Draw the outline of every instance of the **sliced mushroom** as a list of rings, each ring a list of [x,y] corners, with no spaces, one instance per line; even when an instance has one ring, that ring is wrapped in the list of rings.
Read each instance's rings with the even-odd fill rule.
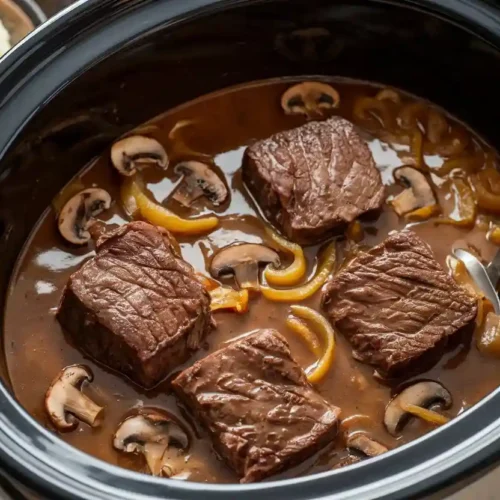
[[[166,469],[167,475],[171,475],[168,465],[164,463],[164,454],[172,444],[183,450],[187,450],[189,446],[189,438],[187,434],[175,420],[167,413],[157,409],[145,408],[137,415],[126,418],[119,426],[114,436],[113,445],[116,449],[128,453],[142,453],[152,474],[158,476],[162,474],[162,468]]]
[[[126,176],[133,176],[139,169],[152,165],[156,165],[165,170],[168,165],[168,156],[163,146],[156,140],[149,137],[138,135],[134,135],[122,139],[114,144],[111,149],[111,161],[115,168],[122,174]]]
[[[357,450],[362,453],[368,457],[372,457],[377,456],[384,453],[388,451],[388,448],[376,441],[372,439],[365,434],[359,432],[350,435],[347,437],[346,442],[347,447],[353,449]]]
[[[184,206],[188,207],[196,200],[204,195],[213,205],[218,206],[226,200],[228,195],[228,191],[224,183],[219,177],[207,164],[196,161],[187,161],[177,164],[174,170],[177,174],[183,175],[183,179],[181,183],[174,193],[173,198]]]
[[[103,409],[80,391],[84,382],[92,382],[93,378],[93,374],[89,367],[82,365],[73,365],[64,368],[54,380],[47,391],[45,398],[45,408],[52,422],[56,428],[63,431],[67,431],[75,429],[78,425],[78,419],[93,427],[99,425],[99,417]]]
[[[291,87],[283,93],[281,100],[281,105],[286,114],[292,115],[295,114],[302,114],[308,116],[315,114],[320,114],[323,109],[332,109],[338,107],[340,100],[339,93],[334,88],[327,84],[319,82],[304,82]]]
[[[58,222],[58,227],[61,234],[65,239],[71,243],[79,245],[87,243],[90,240],[91,236],[88,230],[95,222],[95,217],[111,207],[111,197],[107,191],[99,188],[90,188],[82,191],[73,196],[63,207],[59,215]]]
[[[223,275],[230,274],[234,274],[236,281],[240,288],[253,290],[257,291],[260,290],[259,279],[259,264],[271,264],[278,268],[280,264],[279,254],[265,245],[246,243],[228,246],[222,249],[215,255],[211,262],[210,271],[213,277],[217,278]]]
[[[401,216],[420,208],[436,205],[436,199],[432,190],[424,174],[415,168],[405,166],[395,170],[394,174],[395,180],[404,185],[406,189],[392,200],[391,202],[397,214]]]
[[[386,408],[384,418],[384,423],[387,429],[390,434],[396,436],[408,420],[410,416],[403,408],[407,405],[413,405],[425,408],[429,408],[431,405],[438,404],[444,409],[450,408],[452,404],[452,397],[448,390],[438,382],[432,381],[421,381],[404,389],[404,390],[390,401]]]

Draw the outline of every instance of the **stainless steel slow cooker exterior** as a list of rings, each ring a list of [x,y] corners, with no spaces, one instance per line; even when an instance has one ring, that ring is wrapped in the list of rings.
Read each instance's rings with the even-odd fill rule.
[[[0,62],[0,282],[0,300],[4,302],[13,265],[33,225],[52,198],[81,166],[126,130],[172,106],[216,89],[246,81],[279,76],[331,74],[376,80],[402,87],[440,103],[481,132],[493,144],[500,148],[498,92],[500,88],[500,12],[493,2],[477,0],[88,0],[77,3],[34,32]],[[39,425],[19,406],[11,392],[6,367],[0,364],[0,470],[20,487],[48,499],[189,499],[224,500],[341,498],[345,499],[410,498],[443,488],[476,472],[500,459],[500,393],[499,389],[445,426],[408,445],[346,469],[306,477],[248,485],[209,485],[159,479],[121,469],[93,458],[73,448]],[[290,34],[311,27],[321,27],[331,33],[327,51],[323,45],[308,51]],[[52,158],[45,159],[43,145],[50,141]],[[85,113],[87,123],[72,119]]]

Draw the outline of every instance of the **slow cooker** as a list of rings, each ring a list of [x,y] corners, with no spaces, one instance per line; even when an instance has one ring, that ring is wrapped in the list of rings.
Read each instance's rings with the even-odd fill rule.
[[[104,150],[119,135],[165,110],[208,92],[248,81],[292,75],[337,75],[380,82],[400,87],[442,105],[482,134],[493,145],[500,149],[498,91],[500,87],[500,10],[493,1],[475,0],[82,0],[37,29],[0,62],[0,254],[0,301],[5,301],[13,265],[34,224],[54,196],[90,159]],[[384,455],[348,468],[312,476],[248,485],[212,485],[158,479],[109,465],[72,448],[34,421],[17,403],[10,390],[5,362],[0,358],[0,467],[10,495],[54,499],[189,499],[202,497],[211,500],[265,498],[279,499],[360,498],[411,498],[437,491],[474,474],[500,457],[500,394],[499,389],[441,429]],[[295,34],[312,32],[319,27],[329,35],[316,45],[312,38]]]

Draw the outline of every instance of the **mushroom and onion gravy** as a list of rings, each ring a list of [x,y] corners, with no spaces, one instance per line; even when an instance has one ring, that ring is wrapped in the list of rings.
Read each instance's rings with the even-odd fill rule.
[[[37,420],[83,451],[123,467],[168,478],[213,482],[248,482],[327,471],[385,453],[453,419],[500,385],[500,326],[489,302],[474,286],[462,263],[452,256],[453,248],[464,247],[489,262],[500,244],[500,178],[497,153],[461,123],[436,106],[395,89],[340,79],[321,81],[276,80],[240,86],[206,96],[165,113],[116,141],[60,193],[34,230],[15,272],[5,314],[5,349],[11,382],[17,399]]]

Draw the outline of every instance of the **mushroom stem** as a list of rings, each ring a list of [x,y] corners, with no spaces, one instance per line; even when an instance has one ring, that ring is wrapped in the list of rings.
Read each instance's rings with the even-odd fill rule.
[[[235,267],[234,270],[235,279],[240,288],[245,289],[256,291],[260,291],[259,276],[259,267],[258,262],[248,262]]]
[[[401,216],[415,209],[413,208],[418,206],[418,202],[412,190],[413,189],[406,189],[397,196],[392,200],[392,205],[396,213]]]
[[[164,468],[168,471],[168,464],[164,463],[164,456],[169,446],[174,446],[186,452],[189,446],[189,436],[169,414],[159,409],[145,408],[142,413],[127,418],[118,426],[113,439],[113,445],[115,449],[128,453],[140,453],[144,456],[149,469],[152,475],[161,476]]]
[[[394,198],[391,203],[397,214],[401,216],[410,214],[414,211],[426,207],[434,207],[436,204],[436,199],[429,183],[424,174],[413,167],[404,166],[395,170],[394,175],[395,180],[407,188]],[[430,211],[431,215],[434,212]]]
[[[280,264],[279,255],[272,249],[264,245],[260,244],[243,243],[238,245],[231,245],[220,250],[213,258],[210,267],[211,274],[216,278],[226,274],[233,274],[237,283],[240,288],[258,291],[260,290],[259,279],[259,265],[268,264],[272,264],[277,268]]]
[[[159,476],[162,474],[162,470],[164,466],[163,459],[165,453],[169,445],[168,443],[157,443],[152,442],[144,444],[143,453],[146,460],[148,466],[153,476]]]
[[[104,407],[99,406],[73,386],[69,385],[66,388],[66,404],[65,402],[66,411],[76,416],[80,420],[93,427],[98,423],[98,418]]]
[[[185,207],[190,208],[193,203],[200,198],[204,196],[203,190],[198,186],[190,186],[187,182],[183,180],[173,194],[172,198]]]
[[[359,451],[368,457],[372,457],[377,456],[384,453],[388,451],[388,448],[364,434],[362,433],[357,433],[353,435],[348,437],[346,443],[348,448],[352,448]]]
[[[102,412],[103,408],[96,404],[81,392],[82,385],[85,381],[92,382],[93,378],[92,370],[84,365],[72,365],[64,368],[54,380],[48,389],[45,398],[45,408],[52,422],[56,428],[62,431],[67,431],[74,430],[78,424],[78,419],[92,426],[99,425],[99,416]]]

